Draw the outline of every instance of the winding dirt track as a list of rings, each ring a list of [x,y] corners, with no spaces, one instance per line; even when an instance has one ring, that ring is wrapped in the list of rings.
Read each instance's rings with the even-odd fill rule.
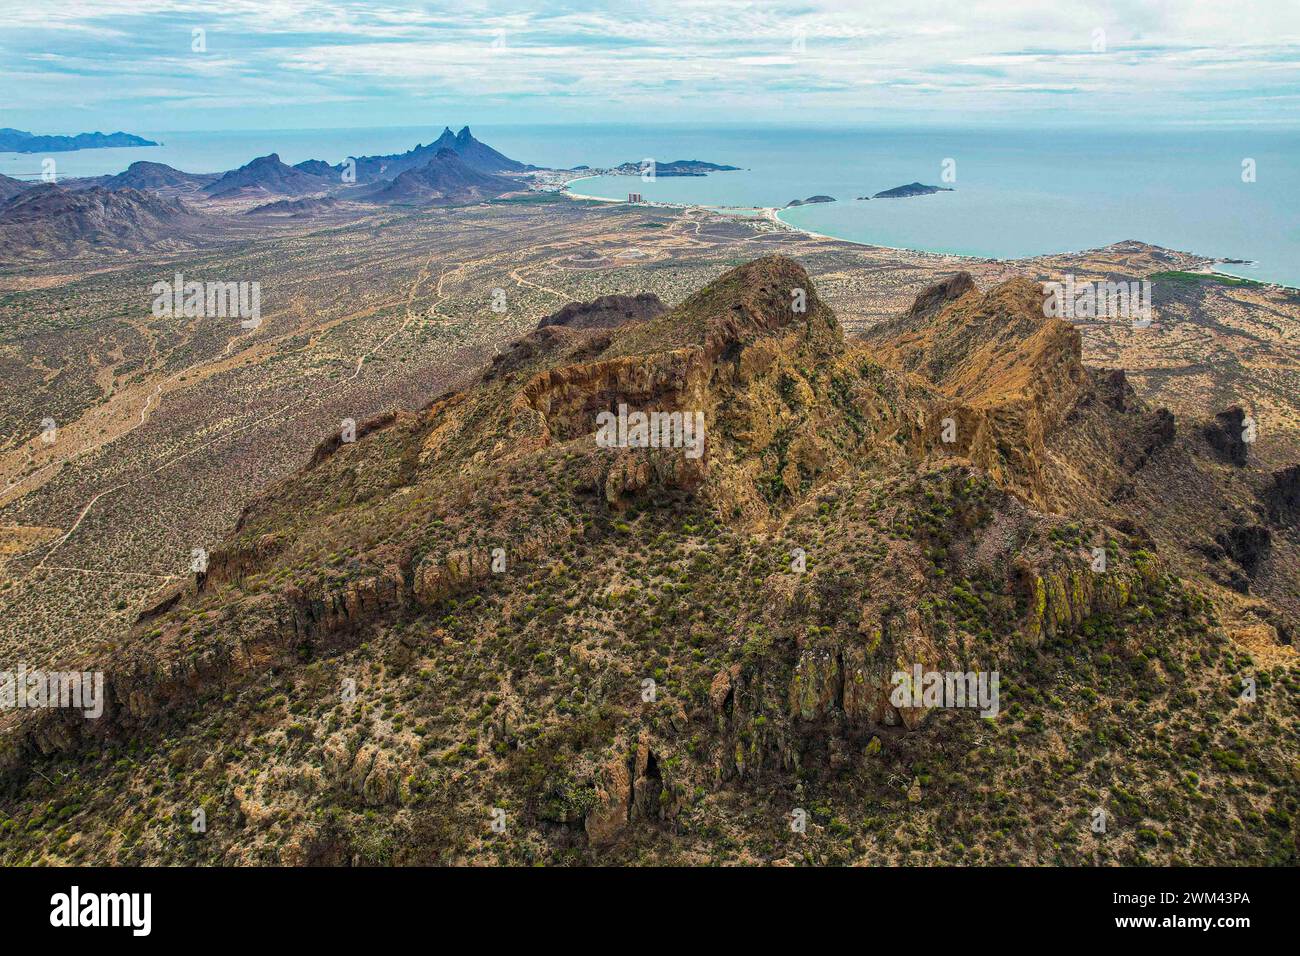
[[[98,501],[108,495],[128,487],[143,478],[158,474],[210,446],[248,431],[276,418],[288,411],[307,402],[307,396],[288,403],[253,421],[224,431],[128,481],[121,482],[100,491],[90,498],[68,531],[55,542],[27,575],[32,575],[45,568],[56,569],[46,563],[76,531]],[[338,381],[311,398],[316,399],[356,380],[361,373],[366,361],[375,355],[416,318],[410,307],[420,286],[428,278],[432,255],[425,263],[407,293],[404,321],[382,340],[358,358],[356,368],[352,375]],[[160,394],[163,383],[159,383],[142,408],[139,423],[116,435],[110,442],[145,423],[147,411],[154,397]],[[108,571],[100,570],[94,573],[139,576],[142,572]],[[437,286],[438,302],[443,298],[442,281],[448,273],[444,273],[439,279]],[[92,449],[88,447],[62,461],[68,461],[85,454]],[[70,568],[59,568],[60,570],[85,571],[90,569]],[[460,263],[453,272],[464,268],[466,263]]]

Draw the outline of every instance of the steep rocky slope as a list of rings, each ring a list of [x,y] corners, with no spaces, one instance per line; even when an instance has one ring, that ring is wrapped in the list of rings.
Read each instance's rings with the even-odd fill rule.
[[[247,192],[255,192],[294,196],[318,192],[336,184],[334,180],[320,177],[283,163],[275,153],[252,160],[243,166],[227,172],[203,188],[206,193],[213,197],[231,197]]]
[[[558,311],[543,318],[539,323],[539,328],[555,325],[560,325],[576,329],[588,329],[614,327],[632,321],[640,321],[658,316],[665,311],[665,307],[658,297],[649,293],[642,293],[635,296],[617,295],[605,295],[585,303],[570,303]]]
[[[1257,596],[1262,643],[1247,648],[1224,625],[1226,589],[1194,563],[1179,517],[1138,494],[1150,474],[1197,476],[1196,494],[1226,502],[1258,485],[1277,540],[1294,544],[1295,478],[1220,461],[1204,430],[1144,405],[1120,373],[1083,367],[1076,330],[1042,314],[1040,290],[1016,280],[982,292],[962,275],[921,295],[913,309],[866,342],[848,340],[798,264],[769,257],[732,270],[673,309],[602,323],[546,323],[499,355],[468,389],[360,425],[355,442],[329,436],[303,471],[253,502],[208,567],[86,662],[105,671],[109,701],[100,721],[47,710],[3,717],[3,855],[7,861],[407,863],[432,862],[1295,863],[1297,672],[1284,603]],[[996,716],[896,699],[893,674],[915,668],[999,674]],[[595,439],[600,416],[620,409],[703,415],[703,445],[607,448]],[[201,806],[207,832],[189,828]]]
[[[327,196],[298,199],[283,199],[260,205],[246,211],[244,215],[267,216],[291,216],[297,218],[307,218],[338,209],[341,205],[340,200]]]
[[[449,141],[450,128],[446,128],[436,145],[442,144],[454,149],[466,164],[475,169],[486,172],[519,172],[534,168],[510,158],[475,138],[466,125]]]
[[[0,206],[31,187],[30,183],[0,174]]]
[[[135,250],[192,234],[202,221],[183,202],[132,189],[111,190],[99,186],[74,191],[55,185],[40,185],[22,191],[0,208],[0,262],[16,262],[31,258],[40,259],[69,254],[88,248]]]
[[[927,291],[906,314],[869,332],[865,340],[882,360],[922,376],[952,398],[949,413],[956,425],[952,446],[1024,499],[1046,510],[1141,528],[1182,573],[1211,589],[1239,627],[1265,629],[1270,640],[1290,643],[1300,612],[1300,563],[1294,511],[1276,507],[1294,481],[1289,471],[1262,467],[1245,436],[1247,413],[1239,405],[1223,410],[1208,421],[1178,420],[1170,411],[1141,402],[1122,370],[1089,369],[1081,366],[1079,333],[1066,323],[1042,319],[1042,289],[1026,281],[1013,281],[982,295],[964,273]]]

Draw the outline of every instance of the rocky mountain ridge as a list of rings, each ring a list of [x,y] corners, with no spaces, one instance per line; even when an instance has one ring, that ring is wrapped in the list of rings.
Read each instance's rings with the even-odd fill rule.
[[[76,191],[53,184],[42,184],[21,191],[0,207],[0,261],[15,262],[31,256],[38,258],[74,254],[89,247],[135,250],[180,236],[197,227],[197,217],[182,201],[131,188],[112,190],[97,186]]]
[[[254,500],[201,575],[161,595],[132,631],[101,648],[109,705],[94,724],[47,711],[3,724],[4,812],[22,837],[6,846],[9,859],[324,863],[445,862],[1284,862],[1295,857],[1293,730],[1298,677],[1286,644],[1287,607],[1263,593],[1248,607],[1208,572],[1177,519],[1138,489],[1176,475],[1202,499],[1290,518],[1295,481],[1222,456],[1203,429],[1145,405],[1120,372],[1083,366],[1076,328],[1043,315],[1041,288],[1018,279],[982,291],[961,274],[923,293],[908,312],[861,340],[847,338],[800,265],[774,256],[736,267],[674,308],[583,323],[547,322],[505,351],[466,388],[359,425],[354,443],[329,435],[303,471]],[[894,675],[914,668],[1002,675],[998,715],[915,705],[894,698]],[[704,416],[703,455],[692,459],[679,447],[606,447],[594,440],[599,416],[616,411]],[[1226,618],[1253,613],[1278,653],[1255,661],[1233,640]],[[210,829],[203,841],[172,839],[171,816],[206,806]],[[80,781],[53,805],[36,767]],[[1295,527],[1276,524],[1270,562],[1294,554]],[[1098,839],[1087,824],[1097,806],[1113,816],[1112,838]],[[60,843],[49,814],[87,834],[76,848]],[[504,840],[487,826],[494,807],[510,820]],[[1243,674],[1262,692],[1247,705],[1238,698]]]

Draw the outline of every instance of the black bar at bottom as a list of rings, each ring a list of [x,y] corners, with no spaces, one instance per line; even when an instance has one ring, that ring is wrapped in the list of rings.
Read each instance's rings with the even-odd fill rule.
[[[401,927],[469,935],[502,944],[513,934],[534,945],[549,937],[597,939],[603,927],[652,939],[686,938],[711,924],[731,939],[814,925],[869,928],[873,947],[887,937],[914,944],[927,938],[946,946],[1038,929],[1064,939],[1124,938],[1186,940],[1193,936],[1227,944],[1261,928],[1276,933],[1291,925],[1284,907],[1294,897],[1292,871],[1261,869],[533,869],[86,869],[0,870],[0,911],[11,943],[31,935],[112,938],[128,945],[158,942],[274,942],[375,945]],[[117,926],[85,926],[85,922],[117,922]]]

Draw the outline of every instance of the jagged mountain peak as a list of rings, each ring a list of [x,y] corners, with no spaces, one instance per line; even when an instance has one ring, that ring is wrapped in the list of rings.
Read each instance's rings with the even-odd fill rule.
[[[366,195],[374,201],[384,203],[433,203],[450,204],[475,202],[496,197],[519,188],[515,181],[480,169],[471,165],[454,149],[441,147],[422,165],[405,170],[389,182],[379,184]]]
[[[842,331],[835,315],[818,297],[814,284],[803,267],[793,260],[776,254],[735,266],[685,299],[680,305],[656,319],[628,330],[616,348],[642,351],[701,344],[714,353],[733,352],[761,336],[779,336],[789,329],[805,332],[814,348],[827,353],[839,350],[843,343]]]

